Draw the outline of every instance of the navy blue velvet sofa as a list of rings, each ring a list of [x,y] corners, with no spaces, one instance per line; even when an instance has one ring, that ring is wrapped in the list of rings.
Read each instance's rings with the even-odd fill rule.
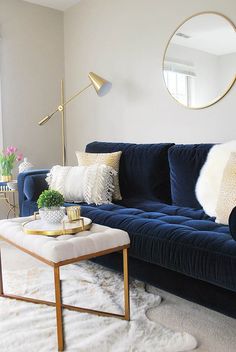
[[[134,277],[180,296],[221,312],[236,318],[236,241],[231,237],[228,226],[216,224],[213,219],[206,215],[197,200],[195,194],[195,184],[212,144],[180,145],[174,145],[173,143],[147,144],[93,142],[87,145],[86,151],[94,153],[122,151],[119,176],[122,200],[112,204],[99,206],[82,204],[82,215],[89,217],[96,223],[126,230],[129,234],[131,239],[130,258],[130,274]],[[41,192],[47,188],[45,177],[48,170],[33,170],[19,175],[18,179],[20,214],[25,217],[34,213],[37,209],[36,201]],[[122,261],[119,254],[112,254],[95,260],[103,265],[116,270],[121,270]]]

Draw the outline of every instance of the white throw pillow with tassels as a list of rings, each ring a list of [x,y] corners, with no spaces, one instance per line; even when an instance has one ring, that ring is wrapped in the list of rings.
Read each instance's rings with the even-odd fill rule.
[[[112,168],[102,164],[101,165],[96,164],[89,166],[78,166],[74,167],[66,166],[65,167],[57,165],[52,168],[46,179],[50,189],[58,191],[64,196],[65,201],[79,202],[94,203],[97,205],[111,203],[114,190],[114,176],[118,173]]]

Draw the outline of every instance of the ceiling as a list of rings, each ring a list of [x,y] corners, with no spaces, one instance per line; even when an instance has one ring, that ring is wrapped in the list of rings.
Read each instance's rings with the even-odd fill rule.
[[[63,11],[67,10],[67,9],[76,4],[79,3],[80,0],[22,0],[24,1],[43,6],[52,8]]]
[[[225,55],[233,53],[236,53],[236,34],[234,29],[232,25],[225,17],[214,14],[206,14],[208,13],[193,17],[182,25],[183,26],[179,27],[171,41],[171,43],[207,52],[211,54],[218,55]],[[176,35],[177,32],[184,35],[188,37],[186,38]]]

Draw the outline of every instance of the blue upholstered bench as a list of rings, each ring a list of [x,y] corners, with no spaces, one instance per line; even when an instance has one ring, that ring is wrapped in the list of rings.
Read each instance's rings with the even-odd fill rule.
[[[131,237],[130,260],[131,275],[146,282],[153,284],[181,296],[232,316],[236,318],[236,243],[230,235],[228,226],[217,224],[205,214],[195,196],[195,184],[212,144],[188,145],[174,145],[170,143],[154,144],[139,144],[94,142],[87,145],[86,152],[111,152],[122,150],[119,175],[121,191],[123,199],[115,204],[97,206],[93,205],[82,204],[82,214],[91,218],[94,222],[127,231]],[[36,202],[39,195],[47,186],[45,180],[47,170],[38,170],[18,175],[18,181],[21,216],[31,215],[37,209]],[[96,260],[100,263],[116,270],[122,270],[119,255],[115,254]]]

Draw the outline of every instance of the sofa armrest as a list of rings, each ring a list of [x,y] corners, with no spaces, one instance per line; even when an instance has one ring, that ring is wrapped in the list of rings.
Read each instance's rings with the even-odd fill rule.
[[[230,233],[233,239],[236,241],[236,207],[234,207],[231,212],[229,218],[229,227]]]
[[[20,216],[22,216],[22,206],[25,200],[36,200],[43,190],[47,189],[48,187],[45,179],[47,174],[50,171],[47,169],[41,169],[39,170],[30,170],[19,174],[17,179],[18,183],[19,204],[19,208]]]

